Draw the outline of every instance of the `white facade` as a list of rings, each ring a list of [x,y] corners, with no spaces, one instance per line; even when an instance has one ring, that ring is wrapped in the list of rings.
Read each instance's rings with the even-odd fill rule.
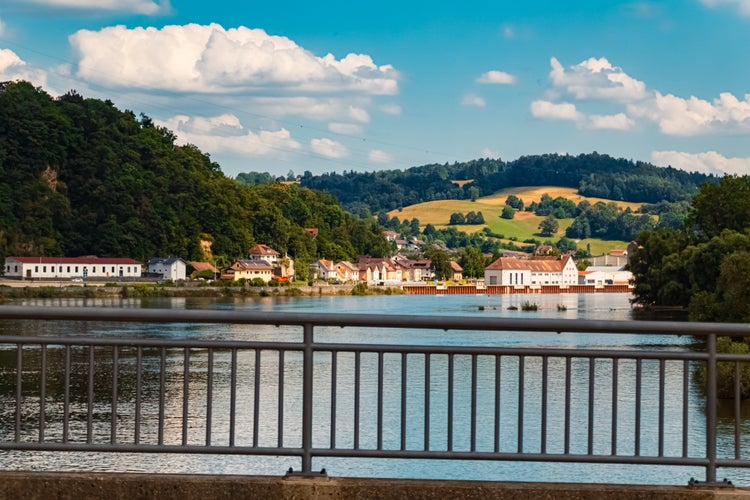
[[[5,261],[4,273],[6,278],[29,279],[72,279],[76,278],[105,279],[134,278],[141,277],[142,266],[140,262],[127,258],[101,258],[93,256],[71,258],[63,257],[7,257]]]
[[[560,259],[522,259],[502,257],[491,264],[485,269],[485,285],[508,285],[517,286],[540,285],[552,285],[565,286],[578,284],[578,272],[574,260],[569,256],[564,256]]]
[[[629,284],[633,277],[632,273],[623,269],[623,267],[611,266],[589,266],[584,273],[579,276],[579,284],[593,285],[616,284]]]
[[[186,263],[180,258],[153,258],[148,263],[148,273],[161,274],[163,279],[174,281],[181,281],[186,279]]]

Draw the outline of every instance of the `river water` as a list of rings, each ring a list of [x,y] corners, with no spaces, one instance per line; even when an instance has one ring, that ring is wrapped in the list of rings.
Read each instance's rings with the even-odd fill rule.
[[[614,320],[635,320],[626,294],[555,295],[509,296],[456,295],[448,296],[383,296],[264,297],[231,299],[197,298],[101,299],[51,299],[22,301],[24,305],[194,309],[223,309],[331,313],[402,314]],[[703,468],[676,466],[671,467],[464,461],[321,459],[313,461],[313,469],[325,468],[331,476],[429,478],[525,481],[564,481],[658,484],[686,484],[690,478],[705,479]],[[150,454],[143,455],[30,452],[0,452],[4,470],[70,470],[281,475],[289,468],[299,469],[297,458]],[[550,346],[570,348],[647,349],[688,350],[695,341],[688,337],[645,335],[541,334],[372,329],[365,331],[338,328],[316,329],[316,341],[389,344],[506,346]],[[22,322],[0,322],[0,334],[56,335],[65,334],[81,335],[238,340],[300,340],[299,329],[232,325],[155,325],[125,324],[111,325],[79,322],[49,323],[30,321]],[[0,437],[6,440],[14,418],[12,410],[14,360],[0,354]],[[701,393],[692,383],[689,392],[689,455],[699,455],[705,447],[705,418]],[[665,455],[680,453],[682,396],[668,397],[665,408]],[[633,395],[627,383],[634,378],[634,365],[625,363],[619,369],[621,388],[618,420],[624,428],[631,427]],[[353,411],[346,396],[351,388],[342,383],[338,407],[342,428],[337,430],[337,446],[351,445]],[[552,380],[550,390],[548,451],[555,452],[560,440],[553,439],[557,428],[562,433],[561,403],[553,396],[563,382]],[[479,421],[491,424],[492,396],[483,408],[482,385],[492,386],[494,368],[479,358]],[[540,398],[531,389],[525,397],[531,408],[524,424],[524,451],[533,452],[539,445],[533,429],[541,425],[535,415],[534,401]],[[214,422],[219,428],[227,419],[220,409],[228,407],[226,392],[227,378],[221,376],[222,359],[217,359]],[[657,397],[644,389],[642,427],[658,425]],[[388,433],[388,418],[400,419],[398,401],[385,398],[385,447],[398,440],[398,432]],[[673,385],[680,393],[682,381],[681,366],[667,364],[665,374],[667,391]],[[299,410],[294,376],[284,381],[293,386],[284,392],[291,402],[283,410],[293,418]],[[323,414],[316,418],[314,445],[325,446],[330,437]],[[611,428],[594,428],[596,453],[606,454]],[[461,422],[469,417],[456,412],[456,448],[467,445],[468,434]],[[530,358],[525,367],[527,382],[532,389],[538,381],[541,365]],[[618,453],[634,453],[632,436],[620,431],[617,437]],[[730,422],[722,418],[719,447],[733,447]],[[596,406],[606,412],[612,405],[610,389],[596,390]],[[512,422],[499,438],[514,452],[517,429]],[[736,484],[750,484],[748,472],[728,469],[725,474]],[[431,419],[438,428],[447,409],[436,400],[431,409]],[[437,359],[432,366],[432,380],[439,386],[447,367]],[[424,387],[409,395],[409,407],[419,414],[419,402],[424,400]],[[461,370],[471,369],[459,360],[456,364],[458,378],[456,408],[461,408]],[[362,428],[372,419],[373,404],[363,397]],[[410,435],[407,447],[419,449],[424,430],[417,428]],[[298,440],[300,429],[285,424],[284,442]],[[657,454],[656,443],[645,438],[639,453],[646,455]],[[644,387],[657,384],[656,369],[650,376],[648,364],[644,363]],[[399,361],[385,359],[386,379],[399,371]],[[536,312],[522,311],[520,305],[527,300],[539,305]],[[605,380],[611,368],[597,366],[597,380]],[[324,391],[315,405],[330,406],[330,397]],[[276,394],[272,383],[261,397],[273,400]],[[587,416],[573,413],[574,430]],[[374,436],[363,431],[361,441],[365,447]],[[252,429],[239,429],[238,441],[252,433]],[[502,367],[511,374],[519,368],[510,362]],[[480,440],[477,448],[491,450],[491,445]],[[588,388],[574,386],[574,398]],[[571,451],[585,453],[585,449],[577,449],[575,435]],[[573,370],[588,371],[588,367],[572,365]],[[346,363],[342,358],[340,373],[346,374]],[[316,363],[329,364],[331,359],[316,359]],[[266,438],[273,440],[276,432],[272,428]],[[272,364],[266,368],[271,375],[277,368]],[[440,429],[435,430],[435,440],[441,439]],[[507,401],[514,401],[511,387]],[[300,360],[288,359],[290,367]],[[191,392],[191,398],[205,396]]]

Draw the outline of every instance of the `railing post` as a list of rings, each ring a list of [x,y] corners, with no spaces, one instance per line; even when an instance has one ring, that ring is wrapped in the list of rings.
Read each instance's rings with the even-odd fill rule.
[[[313,418],[313,344],[314,338],[313,331],[313,327],[311,323],[305,323],[303,329],[303,341],[304,345],[303,360],[303,384],[302,435],[302,446],[303,450],[301,468],[302,466],[302,474],[310,474],[312,471],[312,438],[313,426],[312,422]]]
[[[708,355],[706,385],[706,458],[709,460],[706,468],[706,483],[711,484],[716,483],[716,462],[717,458],[716,453],[717,407],[717,351],[716,347],[717,335],[714,333],[710,333],[707,337],[707,349]]]

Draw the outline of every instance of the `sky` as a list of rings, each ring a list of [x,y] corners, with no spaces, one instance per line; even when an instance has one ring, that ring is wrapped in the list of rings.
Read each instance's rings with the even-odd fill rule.
[[[178,144],[195,144],[232,177],[243,172],[267,172],[276,175],[395,169],[496,157],[509,162],[523,155],[552,153],[577,155],[592,152],[704,173],[750,175],[750,0],[585,1],[581,0],[346,1],[158,0],[0,0],[0,81],[26,79],[55,97],[73,90],[86,97],[112,100],[118,108],[145,115],[175,133]]]

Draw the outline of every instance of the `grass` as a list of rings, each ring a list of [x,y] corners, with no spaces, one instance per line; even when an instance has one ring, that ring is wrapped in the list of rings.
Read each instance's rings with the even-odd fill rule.
[[[532,238],[540,241],[557,240],[565,235],[565,230],[572,224],[573,219],[559,219],[559,229],[556,235],[544,238],[539,232],[538,226],[544,218],[529,212],[517,212],[513,220],[503,219],[500,216],[508,195],[514,194],[523,200],[526,207],[533,201],[539,202],[543,194],[547,193],[553,198],[561,196],[577,203],[585,199],[593,204],[601,201],[607,203],[613,200],[581,196],[575,188],[565,188],[553,186],[543,186],[541,187],[520,187],[504,189],[486,197],[482,197],[473,202],[469,200],[440,200],[413,205],[389,212],[389,217],[397,217],[401,220],[417,218],[422,228],[427,224],[431,224],[437,228],[455,227],[457,230],[469,233],[480,231],[487,226],[493,233],[505,235],[505,243],[513,238],[519,242]],[[595,239],[577,240],[578,248],[586,249],[589,244],[593,255],[607,254],[610,250],[627,247],[627,242]],[[457,212],[465,214],[470,211],[482,212],[485,220],[485,225],[463,225],[449,226],[450,215]],[[636,211],[642,203],[615,202],[621,208],[629,207]]]

